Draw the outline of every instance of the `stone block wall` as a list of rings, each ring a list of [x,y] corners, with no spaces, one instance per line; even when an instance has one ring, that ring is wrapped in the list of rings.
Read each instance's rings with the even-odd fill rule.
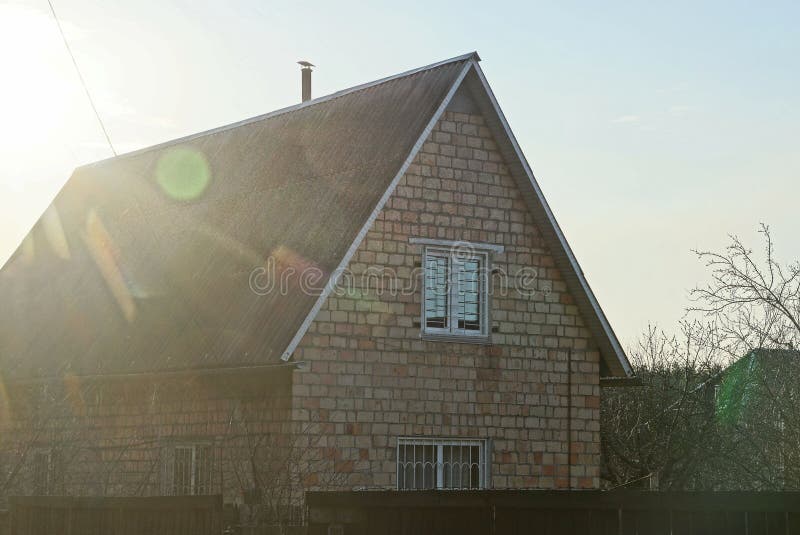
[[[292,358],[309,363],[305,370],[296,372],[293,387],[293,418],[299,422],[318,422],[323,438],[316,455],[333,460],[337,471],[343,475],[342,488],[395,488],[397,437],[404,436],[472,438],[491,439],[491,481],[493,488],[599,488],[599,354],[514,181],[480,115],[450,111],[440,120],[359,247],[339,288],[328,298]],[[421,340],[419,323],[421,313],[420,268],[422,246],[409,243],[411,237],[504,245],[504,253],[492,254],[491,343],[487,345]]]
[[[175,446],[200,445],[209,447],[210,478],[203,494],[223,494],[225,502],[240,502],[255,486],[250,460],[255,454],[265,475],[282,458],[278,453],[290,444],[289,420],[291,371],[287,369],[279,372],[251,370],[243,374],[148,376],[111,379],[89,379],[67,378],[62,381],[5,384],[0,402],[0,480],[0,503],[7,495],[29,495],[39,493],[36,454],[44,452],[52,456],[48,470],[47,494],[82,496],[145,496],[172,494],[170,455]]]

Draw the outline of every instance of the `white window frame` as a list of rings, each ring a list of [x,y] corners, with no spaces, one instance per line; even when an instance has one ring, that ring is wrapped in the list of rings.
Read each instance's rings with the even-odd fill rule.
[[[38,495],[51,495],[54,491],[55,469],[52,449],[39,449],[33,452],[33,491]],[[42,481],[38,481],[41,476]]]
[[[198,470],[198,458],[197,454],[199,449],[207,449],[208,459],[206,459],[208,473],[205,475],[209,478],[206,484],[206,490],[204,494],[211,494],[210,488],[213,483],[213,473],[214,467],[213,463],[214,457],[214,449],[212,444],[208,443],[182,443],[172,446],[172,461],[170,469],[172,473],[171,478],[172,486],[172,490],[171,494],[178,495],[177,490],[177,484],[175,480],[175,473],[177,466],[178,458],[177,454],[179,450],[190,450],[191,454],[189,468],[189,493],[184,495],[189,495],[193,496],[200,495],[198,492],[198,481],[196,481],[196,477]]]
[[[412,238],[409,242],[423,245],[422,260],[421,332],[423,338],[436,339],[445,339],[449,338],[467,341],[487,343],[491,338],[490,295],[491,252],[503,252],[504,248],[497,245]],[[480,330],[473,330],[458,328],[457,308],[459,288],[456,278],[458,270],[454,268],[457,264],[476,259],[479,263]],[[448,299],[447,328],[429,327],[426,308],[427,290],[426,270],[428,257],[447,258]]]
[[[400,474],[410,465],[420,464],[424,466],[435,461],[436,469],[436,477],[435,486],[431,489],[440,490],[465,490],[473,487],[444,487],[444,446],[461,446],[472,447],[477,446],[479,450],[478,468],[479,472],[479,477],[477,489],[486,489],[490,487],[490,464],[491,455],[490,448],[491,444],[489,439],[429,437],[399,437],[397,442],[396,457],[397,470],[396,475],[396,490],[415,490],[413,485],[409,488],[408,486],[402,487]],[[401,449],[405,446],[431,446],[435,452],[435,459],[424,459],[401,462]],[[416,470],[412,471],[416,474]]]

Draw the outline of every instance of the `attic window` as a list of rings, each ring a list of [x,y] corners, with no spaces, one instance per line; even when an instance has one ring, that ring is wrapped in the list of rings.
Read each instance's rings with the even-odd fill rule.
[[[503,250],[496,246],[456,243],[417,239],[411,242],[425,244],[422,265],[422,336],[428,338],[457,338],[463,341],[489,341],[489,310],[488,301],[490,250]]]

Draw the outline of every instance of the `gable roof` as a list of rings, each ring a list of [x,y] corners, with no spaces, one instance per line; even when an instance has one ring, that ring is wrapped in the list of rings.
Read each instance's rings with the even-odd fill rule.
[[[78,168],[0,274],[0,371],[7,376],[93,375],[254,366],[289,357],[360,242],[455,92],[466,83],[482,107],[508,162],[551,246],[569,287],[600,346],[606,371],[613,375],[630,374],[628,363],[549,209],[480,71],[477,54],[472,53],[357,87],[248,120]],[[318,280],[291,281],[271,292],[254,291],[251,285],[267,282],[257,268],[315,268]],[[267,259],[276,259],[280,266],[270,266]]]

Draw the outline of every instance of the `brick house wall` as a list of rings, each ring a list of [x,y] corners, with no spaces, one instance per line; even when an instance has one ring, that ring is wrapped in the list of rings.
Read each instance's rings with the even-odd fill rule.
[[[101,380],[67,380],[53,384],[6,385],[6,396],[0,396],[0,469],[25,454],[26,462],[3,495],[34,493],[31,451],[58,450],[63,469],[59,494],[132,496],[170,493],[166,456],[174,444],[206,443],[214,446],[212,492],[223,493],[226,502],[241,502],[254,481],[245,468],[253,438],[264,437],[267,444],[288,445],[288,424],[310,432],[293,443],[308,451],[307,474],[300,474],[307,488],[395,488],[397,439],[401,436],[491,438],[491,483],[494,488],[598,488],[599,482],[599,355],[539,233],[479,114],[446,111],[350,262],[348,284],[328,298],[295,353],[293,359],[309,365],[277,377],[269,370],[227,375],[148,376]],[[494,329],[491,345],[420,340],[420,290],[404,291],[418,283],[422,246],[409,243],[410,237],[503,244],[505,252],[492,254],[492,267],[509,278],[492,275],[491,320]],[[518,293],[516,273],[537,271],[535,284]],[[367,273],[394,274],[389,287]]]
[[[18,465],[17,473],[6,486],[0,486],[0,510],[6,496],[36,494],[36,452],[47,452],[56,455],[47,494],[85,496],[147,496],[171,494],[170,454],[176,445],[208,445],[211,458],[208,485],[203,494],[222,494],[226,502],[239,502],[254,485],[250,456],[258,455],[263,478],[274,468],[270,463],[277,448],[287,447],[291,373],[288,369],[280,372],[252,370],[236,374],[128,377],[115,379],[71,379],[49,383],[7,384],[0,402],[0,484],[4,485],[10,472]],[[259,450],[252,448],[257,442],[264,446]]]
[[[599,354],[576,308],[481,115],[473,109],[451,106],[436,126],[362,242],[348,268],[348,280],[328,298],[292,357],[309,365],[295,374],[293,386],[293,417],[296,422],[318,422],[322,438],[315,455],[333,461],[335,470],[344,476],[342,487],[395,488],[397,436],[491,438],[491,483],[494,488],[598,488],[600,459],[599,410]],[[504,252],[492,256],[494,270],[511,275],[506,284],[493,275],[490,319],[494,328],[490,345],[427,341],[420,338],[421,292],[393,292],[360,276],[371,270],[396,274],[396,288],[414,286],[423,247],[409,243],[411,237],[488,243],[506,246]],[[516,292],[515,273],[536,271],[535,291]]]

